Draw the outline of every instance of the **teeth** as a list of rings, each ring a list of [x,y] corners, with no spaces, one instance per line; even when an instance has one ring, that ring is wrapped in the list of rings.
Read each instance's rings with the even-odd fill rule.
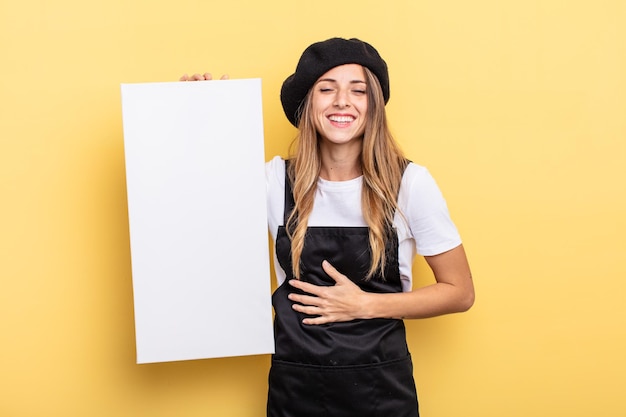
[[[330,116],[329,119],[330,120],[334,122],[342,123],[346,123],[351,122],[354,120],[354,117],[350,116]]]

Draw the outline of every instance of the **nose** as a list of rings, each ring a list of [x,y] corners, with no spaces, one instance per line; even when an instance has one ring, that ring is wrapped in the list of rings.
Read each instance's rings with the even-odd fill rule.
[[[348,95],[346,91],[342,90],[338,90],[336,95],[335,98],[334,106],[340,108],[344,108],[349,106],[350,104]]]

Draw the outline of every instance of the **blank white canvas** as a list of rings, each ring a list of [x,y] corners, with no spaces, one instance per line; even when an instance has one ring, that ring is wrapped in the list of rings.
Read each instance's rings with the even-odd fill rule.
[[[272,322],[266,208],[261,83],[258,78],[220,81],[122,84],[122,103],[136,332],[137,363],[159,362],[273,353],[274,348]]]

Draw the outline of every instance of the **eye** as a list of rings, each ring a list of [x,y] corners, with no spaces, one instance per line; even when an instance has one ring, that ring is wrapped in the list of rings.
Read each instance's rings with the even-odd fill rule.
[[[323,93],[329,92],[332,92],[333,90],[332,88],[328,87],[321,87],[320,86],[319,91]]]
[[[366,94],[366,90],[364,89],[357,89],[353,90],[354,93],[359,95],[363,95]]]

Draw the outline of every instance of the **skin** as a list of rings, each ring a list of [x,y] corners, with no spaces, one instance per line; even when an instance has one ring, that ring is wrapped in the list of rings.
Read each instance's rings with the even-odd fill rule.
[[[205,72],[207,73],[201,74],[197,73],[190,76],[186,74],[180,77],[179,81],[195,81],[212,80],[213,78],[211,73]],[[229,76],[225,74],[220,77],[220,80],[224,80],[229,79]]]
[[[304,319],[303,324],[314,325],[363,319],[384,318],[411,319],[426,318],[466,311],[473,305],[475,296],[472,276],[464,249],[461,245],[449,251],[425,258],[435,277],[435,283],[409,292],[380,294],[364,292],[347,277],[338,271],[327,260],[322,263],[323,270],[337,283],[333,286],[318,286],[298,280],[289,280],[290,285],[303,291],[308,295],[289,294],[289,299],[294,302],[293,310],[316,317]],[[320,177],[332,181],[343,181],[356,178],[362,174],[359,158],[362,150],[362,140],[366,122],[367,102],[365,76],[361,65],[349,64],[336,67],[321,76],[313,87],[313,119],[320,138],[321,165]],[[181,76],[180,81],[213,80],[211,73]],[[219,79],[229,79],[226,74]]]
[[[320,138],[320,149],[322,157],[322,163],[320,176],[325,179],[333,181],[341,181],[356,178],[362,174],[360,165],[358,161],[362,150],[363,134],[365,129],[367,108],[367,86],[362,66],[355,64],[348,64],[333,68],[320,77],[313,87],[312,108],[312,117]]]

